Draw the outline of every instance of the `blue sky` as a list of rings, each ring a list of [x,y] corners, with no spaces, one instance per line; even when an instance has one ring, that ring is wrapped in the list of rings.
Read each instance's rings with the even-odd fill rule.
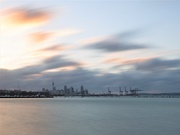
[[[174,73],[179,73],[180,69],[180,7],[180,1],[168,1],[160,0],[149,1],[151,0],[137,1],[133,0],[129,1],[100,1],[94,0],[78,1],[40,0],[36,1],[28,0],[1,0],[0,3],[2,17],[0,21],[2,29],[0,34],[1,42],[1,56],[0,67],[1,81],[0,85],[2,88],[13,89],[15,85],[8,85],[16,83],[15,78],[23,82],[22,89],[31,89],[38,90],[44,87],[50,88],[52,77],[55,77],[58,88],[62,88],[64,84],[76,87],[83,84],[89,89],[93,91],[105,91],[108,86],[115,90],[119,85],[126,86],[138,87],[147,91],[151,91],[155,92],[162,91],[167,92],[174,91],[178,91],[180,78]],[[83,74],[80,77],[76,78],[78,74]],[[159,76],[154,78],[154,74]],[[101,82],[95,81],[97,78]],[[61,78],[63,75],[68,77]],[[7,80],[8,76],[12,79]],[[108,81],[107,76],[110,76]]]

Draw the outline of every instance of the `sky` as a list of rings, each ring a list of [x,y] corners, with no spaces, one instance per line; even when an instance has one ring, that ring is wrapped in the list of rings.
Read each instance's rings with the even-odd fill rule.
[[[0,89],[17,89],[18,81],[22,90],[40,90],[43,88],[52,89],[52,81],[54,77],[56,89],[62,89],[66,84],[69,88],[72,86],[79,89],[82,84],[91,92],[100,93],[107,92],[108,86],[112,92],[119,92],[119,87],[133,88],[138,88],[147,92],[180,92],[180,1],[172,0],[103,0],[38,0],[0,0]]]

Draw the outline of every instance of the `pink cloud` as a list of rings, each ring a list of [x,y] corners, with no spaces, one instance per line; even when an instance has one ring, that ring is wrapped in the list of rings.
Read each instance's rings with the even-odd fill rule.
[[[28,25],[32,24],[34,25],[38,24],[42,24],[50,20],[52,16],[50,13],[44,10],[40,9],[35,9],[19,8],[13,8],[11,9],[5,10],[4,13],[5,18],[6,22],[7,23],[11,25],[17,26],[24,25]]]

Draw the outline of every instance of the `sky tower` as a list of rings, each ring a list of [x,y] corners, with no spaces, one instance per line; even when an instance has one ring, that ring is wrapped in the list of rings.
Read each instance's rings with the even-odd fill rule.
[[[54,79],[53,77],[52,84],[52,90],[56,90],[55,83],[54,84]]]

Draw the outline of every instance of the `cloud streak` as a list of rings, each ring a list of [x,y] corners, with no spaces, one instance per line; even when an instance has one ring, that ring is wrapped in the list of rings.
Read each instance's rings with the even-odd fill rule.
[[[104,63],[108,64],[112,64],[112,63],[116,64],[120,64],[127,65],[137,63],[146,61],[152,58],[140,58],[132,59],[128,59],[120,58],[122,59],[118,58],[111,58],[109,59],[104,60]]]
[[[71,28],[65,28],[67,29],[62,29],[54,31],[49,31],[45,32],[41,31],[37,32],[32,32],[34,33],[29,34],[29,36],[28,36],[31,42],[32,41],[34,43],[39,43],[47,41],[47,40],[52,38],[56,39],[64,37],[66,37],[78,34],[82,32],[82,30],[75,29]]]
[[[58,51],[58,52],[66,49],[66,47],[62,45],[56,44],[58,45],[53,45],[43,49],[38,50],[38,52],[53,52]]]
[[[56,55],[58,56],[55,56],[48,58],[42,62],[44,63],[42,64],[46,65],[46,68],[49,69],[57,68],[61,67],[76,66],[80,66],[81,64],[77,62],[74,62],[70,60],[65,59],[63,56]]]
[[[135,63],[135,68],[136,70],[145,71],[149,71],[153,72],[158,71],[158,72],[163,70],[167,70],[180,69],[180,61],[179,59],[171,60],[165,60],[158,58],[153,58],[155,59],[151,59],[143,62]]]
[[[89,46],[89,48],[101,50],[107,52],[112,52],[125,51],[130,50],[141,49],[145,48],[144,46],[136,44],[130,44],[117,42],[111,41],[102,41],[104,42],[100,42]]]
[[[33,9],[22,7],[18,8],[15,8],[7,9],[4,13],[6,23],[7,23],[13,26],[31,25],[36,25],[43,24],[47,22],[51,19],[52,15],[48,12],[44,10],[40,9]]]
[[[115,35],[104,38],[100,38],[98,39],[100,40],[96,39],[97,42],[94,42],[86,45],[85,48],[91,49],[98,50],[105,52],[114,52],[125,51],[141,49],[146,49],[147,47],[147,46],[139,44],[133,43],[132,43],[125,41],[126,37],[128,37],[132,35],[134,35],[134,33],[126,33],[128,34],[123,34]]]
[[[34,43],[39,43],[43,42],[47,40],[55,34],[52,32],[33,32],[35,33],[31,33],[29,36],[30,41],[32,41]]]

